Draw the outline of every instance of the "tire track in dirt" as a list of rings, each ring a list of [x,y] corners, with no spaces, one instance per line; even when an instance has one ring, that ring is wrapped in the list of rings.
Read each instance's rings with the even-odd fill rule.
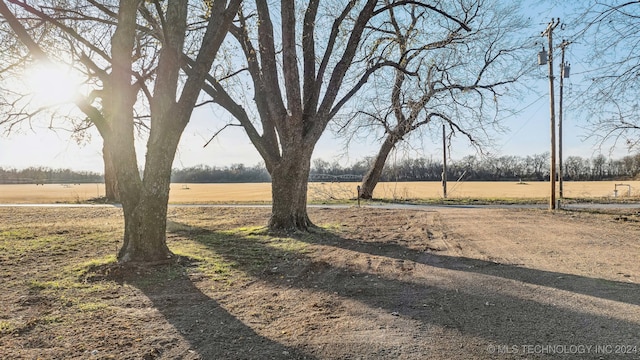
[[[622,225],[604,217],[602,221],[594,222],[590,215],[575,213],[559,213],[555,214],[544,211],[518,210],[485,210],[474,212],[455,210],[450,210],[440,213],[448,229],[450,236],[461,250],[461,255],[470,258],[510,265],[520,266],[581,276],[600,277],[609,280],[638,283],[640,272],[636,256],[640,253],[640,226],[631,224]]]

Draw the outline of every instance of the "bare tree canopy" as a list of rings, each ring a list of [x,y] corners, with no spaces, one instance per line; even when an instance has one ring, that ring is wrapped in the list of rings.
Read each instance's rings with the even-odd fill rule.
[[[244,2],[238,25],[232,28],[231,33],[235,39],[233,46],[242,51],[242,68],[237,70],[236,82],[252,91],[250,98],[243,98],[240,90],[228,90],[212,76],[205,88],[213,100],[229,111],[240,123],[264,160],[272,179],[273,207],[269,227],[275,230],[305,230],[312,225],[306,212],[307,188],[311,157],[315,146],[329,123],[364,86],[379,71],[386,68],[402,68],[402,63],[384,55],[393,40],[381,28],[392,19],[392,10],[409,7],[418,7],[435,15],[440,21],[454,24],[463,31],[470,31],[463,12],[450,13],[440,5],[418,2],[380,0],[323,2],[312,0],[307,3],[284,1],[267,5],[263,1]]]
[[[383,137],[380,149],[363,180],[360,197],[371,198],[389,153],[402,141],[438,131],[443,123],[447,125],[449,138],[461,133],[474,146],[481,148],[489,142],[489,133],[499,126],[499,113],[511,110],[509,100],[521,95],[518,91],[522,85],[517,83],[531,68],[531,41],[525,41],[526,34],[523,30],[527,25],[520,14],[518,3],[502,5],[500,1],[461,1],[448,1],[443,9],[459,15],[471,29],[467,31],[457,23],[443,21],[437,15],[417,6],[390,10],[390,21],[382,24],[378,31],[386,34],[391,41],[384,54],[389,61],[394,61],[402,66],[380,71],[363,96],[359,105],[361,109],[340,128],[341,135],[348,139],[356,137]]]
[[[585,91],[579,95],[580,112],[588,119],[591,136],[599,140],[601,144],[610,141],[615,145],[624,145],[630,149],[637,148],[640,143],[640,109],[638,103],[638,95],[640,87],[640,3],[636,1],[621,1],[599,0],[583,4],[584,8],[577,20],[580,27],[572,39],[589,47],[583,60],[588,68],[585,77],[590,83]]]
[[[39,61],[51,61],[60,50],[59,45],[66,45],[64,57],[80,65],[91,78],[87,79],[92,91],[75,99],[75,104],[97,128],[113,161],[125,219],[124,244],[117,257],[122,262],[151,262],[166,261],[173,256],[166,244],[166,218],[171,168],[180,137],[190,118],[208,72],[225,37],[240,4],[241,0],[214,0],[197,6],[186,0],[153,1],[127,0],[102,2],[91,0],[73,5],[63,1],[40,2],[35,8],[22,1],[0,1],[0,13],[4,22],[2,28],[15,34],[28,50],[29,55]],[[141,175],[138,165],[134,141],[136,104],[140,101],[142,93],[149,106],[149,132],[144,170]],[[189,43],[197,55],[186,73],[181,70],[185,67],[184,54],[186,39],[196,39]],[[57,29],[50,34],[43,34],[37,25],[47,23]],[[192,19],[199,19],[197,25]]]

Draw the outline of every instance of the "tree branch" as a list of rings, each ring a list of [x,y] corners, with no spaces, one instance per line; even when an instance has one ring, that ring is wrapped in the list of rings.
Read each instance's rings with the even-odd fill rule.
[[[244,125],[240,124],[229,123],[227,124],[213,134],[211,138],[203,145],[203,149],[204,148],[209,145],[210,142],[214,140],[217,135],[218,135],[227,128],[231,126],[235,126],[244,127],[242,126]]]

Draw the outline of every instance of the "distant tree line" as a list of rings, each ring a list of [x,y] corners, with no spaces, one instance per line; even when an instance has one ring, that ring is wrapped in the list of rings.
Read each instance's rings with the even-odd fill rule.
[[[521,156],[481,157],[470,155],[447,164],[447,176],[449,180],[484,181],[549,181],[549,152],[530,156]],[[578,156],[567,157],[564,161],[563,179],[571,181],[592,181],[636,178],[640,172],[640,154],[626,156],[620,159],[608,159],[602,155],[598,155],[592,158],[585,158]],[[430,158],[412,158],[387,162],[382,174],[381,181],[440,181],[442,177],[442,160]],[[338,162],[330,163],[321,159],[314,160],[312,167],[311,174],[341,175],[345,174],[364,175],[372,158],[367,158],[345,167]]]
[[[447,164],[447,175],[449,180],[482,181],[549,181],[549,153],[528,156],[479,157],[473,154]],[[637,178],[640,173],[640,154],[624,156],[620,159],[607,159],[603,154],[590,158],[569,155],[564,161],[564,180],[589,181],[631,179]],[[270,176],[263,164],[248,166],[241,164],[234,164],[229,166],[209,166],[201,165],[179,169],[173,169],[171,181],[177,183],[245,183],[270,182]],[[0,184],[93,183],[104,182],[104,175],[94,172],[74,171],[69,169],[53,169],[45,167],[31,167],[21,170],[0,168]],[[442,160],[420,157],[388,162],[383,171],[381,181],[440,181],[442,173]],[[322,159],[316,159],[312,162],[310,181],[331,181],[334,176],[336,181],[340,181],[339,177],[345,175],[364,176],[373,158],[366,158],[349,165],[345,165],[338,161],[329,162]]]
[[[266,169],[262,164],[249,167],[242,164],[232,164],[234,165],[223,167],[198,165],[198,166],[180,169],[173,169],[171,179],[175,183],[246,183],[269,182],[271,181],[269,174]]]
[[[45,167],[31,167],[19,170],[14,168],[4,168],[0,167],[0,184],[45,184],[54,183],[58,184],[63,183],[100,183],[104,181],[103,175],[99,173],[82,171],[75,171],[68,169],[53,169]]]
[[[448,180],[483,181],[549,181],[549,153],[543,153],[530,156],[518,156],[482,157],[470,155],[447,164]],[[640,172],[640,154],[626,156],[620,159],[608,159],[603,155],[587,158],[576,156],[567,157],[564,161],[564,179],[576,181],[592,181],[636,178]],[[270,182],[269,174],[261,163],[250,167],[242,164],[236,164],[226,167],[198,166],[173,170],[172,181],[182,183]],[[420,157],[388,162],[383,171],[382,181],[440,181],[442,173],[442,161],[438,159]],[[313,159],[310,175],[310,181],[329,181],[334,177],[338,182],[340,176],[349,175],[364,176],[373,158],[365,158],[348,165],[335,161],[331,162],[321,159]]]

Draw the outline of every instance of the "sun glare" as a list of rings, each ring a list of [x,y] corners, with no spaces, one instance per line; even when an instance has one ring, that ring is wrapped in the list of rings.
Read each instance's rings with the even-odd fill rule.
[[[39,63],[28,69],[26,74],[26,83],[33,98],[34,102],[41,106],[52,106],[72,102],[78,94],[80,82],[76,80],[69,69],[59,65],[51,63]]]

